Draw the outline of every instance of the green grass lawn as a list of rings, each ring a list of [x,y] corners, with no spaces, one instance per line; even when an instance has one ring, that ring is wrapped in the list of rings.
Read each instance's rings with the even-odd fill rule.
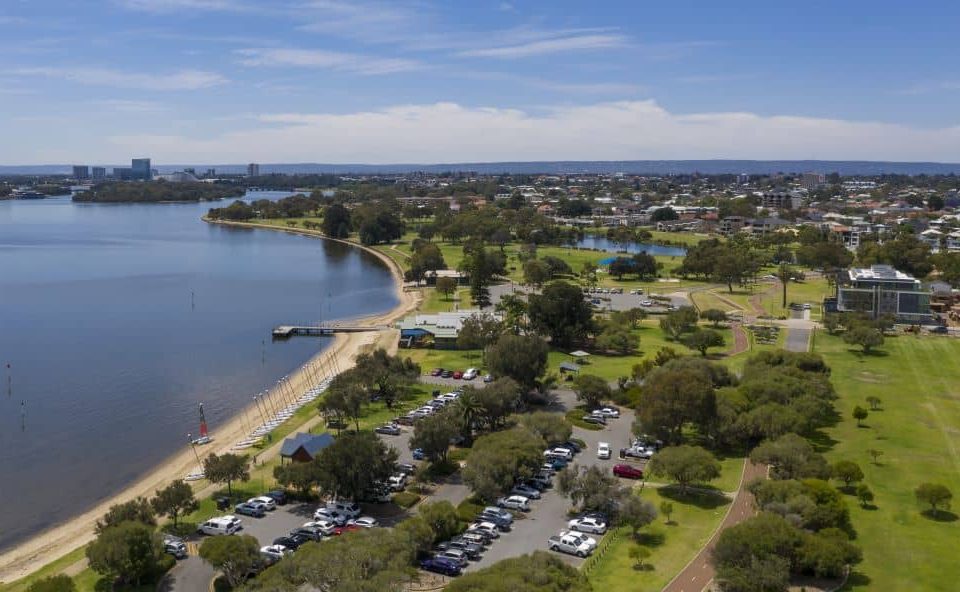
[[[682,498],[662,489],[645,488],[641,496],[650,501],[658,508],[663,501],[669,501],[674,507],[670,524],[666,524],[664,516],[658,516],[654,523],[640,530],[638,543],[649,548],[652,554],[647,561],[650,567],[644,570],[636,570],[628,554],[630,547],[636,543],[627,532],[610,546],[606,553],[589,572],[588,578],[594,589],[609,592],[652,592],[661,590],[689,561],[710,538],[726,513],[730,500],[712,495]]]
[[[0,584],[0,592],[23,592],[36,581],[59,574],[65,569],[74,564],[85,557],[85,547],[81,547],[46,565],[39,570],[25,577],[9,583]]]
[[[875,509],[863,510],[851,496],[848,502],[865,560],[856,569],[846,590],[897,590],[910,591],[951,589],[960,578],[960,563],[955,561],[956,543],[960,538],[960,524],[953,515],[949,521],[936,521],[922,515],[913,495],[914,488],[922,482],[940,482],[960,495],[960,364],[960,341],[948,338],[903,336],[888,338],[880,355],[863,356],[850,350],[840,338],[818,332],[815,350],[825,357],[832,370],[832,378],[840,397],[835,405],[842,418],[836,426],[825,430],[826,453],[831,463],[845,458],[859,463],[866,476],[865,482],[876,494]],[[882,411],[871,412],[860,429],[850,415],[855,405],[868,408],[867,395],[882,398]],[[879,465],[872,464],[868,449],[882,450]]]

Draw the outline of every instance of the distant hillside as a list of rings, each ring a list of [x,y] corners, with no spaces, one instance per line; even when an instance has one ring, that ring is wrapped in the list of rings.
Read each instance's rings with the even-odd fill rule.
[[[295,174],[400,174],[420,171],[430,173],[469,171],[484,174],[510,173],[515,174],[595,174],[616,173],[656,175],[702,173],[707,174],[759,174],[816,172],[827,173],[836,172],[846,176],[870,176],[884,174],[902,174],[915,175],[960,174],[960,163],[856,161],[778,160],[765,161],[755,160],[636,160],[632,161],[564,161],[422,164],[325,164],[311,163],[289,164],[260,164],[261,174],[280,173]],[[33,166],[0,166],[0,175],[40,175],[71,174],[70,165],[37,165]],[[179,171],[188,166],[200,170],[211,168],[222,174],[245,174],[247,165],[231,164],[195,164],[191,165],[161,165],[155,167],[162,173]]]

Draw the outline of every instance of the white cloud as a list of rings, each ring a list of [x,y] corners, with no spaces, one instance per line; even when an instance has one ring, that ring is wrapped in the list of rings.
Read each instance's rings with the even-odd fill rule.
[[[116,112],[133,113],[145,113],[163,111],[167,107],[157,102],[149,101],[118,99],[105,99],[91,102],[93,105]]]
[[[237,50],[235,53],[241,56],[240,62],[247,66],[290,67],[308,67],[350,72],[367,75],[376,75],[410,71],[419,69],[423,66],[416,61],[398,58],[381,58],[349,53],[320,50],[288,49],[277,48],[252,48]]]
[[[160,135],[113,136],[100,159],[108,160],[129,152],[150,152],[157,161],[383,163],[428,163],[553,160],[710,159],[831,159],[931,161],[960,162],[960,127],[923,129],[879,122],[860,122],[792,116],[761,116],[747,112],[675,114],[648,100],[556,108],[540,113],[491,107],[470,108],[450,103],[398,106],[380,110],[340,114],[278,113],[259,116],[260,125],[249,129],[199,137]]]
[[[896,94],[914,96],[940,92],[948,92],[960,90],[960,81],[952,80],[919,84],[894,92]]]
[[[472,49],[459,52],[458,56],[469,57],[484,57],[510,59],[576,51],[618,48],[626,47],[626,38],[617,34],[590,34],[588,35],[575,35],[527,42],[521,44]]]
[[[7,71],[5,74],[19,76],[34,76],[60,79],[88,85],[156,91],[175,91],[204,89],[224,84],[229,81],[219,74],[200,70],[180,70],[175,72],[150,74],[126,72],[102,68],[64,68],[42,67],[40,68],[20,68]]]
[[[245,5],[235,0],[116,0],[122,7],[133,10],[156,13],[166,13],[186,10],[203,11],[226,11],[243,9]]]

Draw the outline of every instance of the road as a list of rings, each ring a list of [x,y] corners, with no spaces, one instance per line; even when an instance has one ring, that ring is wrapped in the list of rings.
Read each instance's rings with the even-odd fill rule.
[[[602,311],[623,311],[635,308],[642,308],[652,313],[664,313],[667,309],[661,306],[642,307],[640,302],[648,299],[650,295],[646,293],[640,295],[630,294],[628,289],[622,294],[586,294],[591,299],[597,299],[601,302],[595,306]],[[504,295],[509,294],[525,295],[536,290],[517,284],[508,282],[491,286],[490,290],[492,306],[496,305]],[[665,283],[661,289],[653,290],[653,294],[669,298],[672,306],[682,306],[691,304],[685,293],[677,290],[676,286]]]

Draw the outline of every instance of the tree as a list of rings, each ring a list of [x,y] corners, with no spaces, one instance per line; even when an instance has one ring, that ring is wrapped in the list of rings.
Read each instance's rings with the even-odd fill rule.
[[[95,530],[98,534],[107,528],[129,521],[135,521],[152,527],[157,525],[154,511],[152,506],[146,498],[142,497],[138,497],[125,503],[112,505],[108,510],[104,517],[97,521]]]
[[[457,510],[449,501],[443,500],[443,501],[421,504],[418,509],[418,515],[422,519],[430,526],[434,534],[433,544],[450,539],[461,532],[462,528],[458,515]]]
[[[533,389],[546,370],[548,349],[546,342],[536,335],[522,335],[504,334],[499,337],[496,342],[487,348],[485,358],[487,366],[494,376],[512,378],[522,387],[524,395]]]
[[[849,489],[852,484],[863,480],[864,475],[858,464],[852,461],[845,460],[834,463],[831,468],[831,475],[833,478],[843,482],[845,487]]]
[[[561,592],[590,592],[592,588],[585,575],[579,570],[567,564],[555,554],[539,551],[529,554],[500,561],[486,568],[468,573],[452,580],[445,588],[446,592],[501,592],[507,590],[518,592],[543,592],[548,591]]]
[[[544,411],[538,411],[533,413],[525,414],[519,416],[520,424],[532,432],[540,436],[548,445],[566,442],[572,436],[572,425],[561,415],[556,413]]]
[[[808,477],[825,478],[829,477],[830,469],[825,459],[813,449],[812,445],[804,438],[792,433],[788,433],[775,440],[764,441],[751,452],[750,456],[751,462],[771,465],[771,476],[775,479],[799,479]]]
[[[409,261],[411,278],[419,284],[428,272],[435,272],[441,269],[446,269],[446,265],[442,253],[437,245],[433,243],[425,242],[418,247],[414,252]]]
[[[156,497],[150,502],[157,514],[164,515],[172,519],[176,528],[179,516],[195,511],[199,508],[199,504],[195,497],[191,486],[183,481],[178,479],[165,488],[156,492]]]
[[[629,557],[635,561],[635,569],[643,569],[644,565],[644,561],[650,557],[651,551],[647,547],[637,544],[630,547],[628,553]]]
[[[495,380],[484,388],[476,390],[473,395],[479,407],[476,419],[484,424],[490,431],[502,428],[507,417],[516,410],[521,400],[521,387],[517,382],[508,377],[502,377]]]
[[[414,433],[410,440],[411,449],[420,448],[428,460],[432,462],[445,462],[451,440],[459,434],[459,426],[452,412],[444,411],[444,412],[423,418],[414,424]]]
[[[27,588],[27,592],[76,592],[76,587],[72,578],[64,574],[57,574],[59,575],[50,576],[43,578],[34,582]]]
[[[450,295],[456,291],[458,284],[457,280],[454,278],[445,276],[436,278],[436,290],[442,294],[443,294],[444,298],[449,300]]]
[[[646,468],[651,475],[665,476],[680,485],[682,493],[686,493],[690,483],[701,483],[715,479],[720,476],[720,464],[712,454],[701,447],[686,445],[665,447],[652,457]]]
[[[763,512],[757,516],[723,530],[712,552],[712,560],[717,569],[717,578],[723,590],[739,592],[762,592],[786,590],[791,562],[795,558],[803,537],[800,531],[779,515]]]
[[[452,417],[455,421],[461,435],[469,446],[473,440],[473,429],[482,410],[476,396],[476,389],[467,386],[453,404],[452,409]]]
[[[876,328],[865,325],[857,325],[844,332],[843,336],[844,342],[853,345],[860,345],[864,354],[869,354],[873,348],[882,346],[884,342],[884,336],[882,331]]]
[[[855,407],[852,413],[853,417],[857,420],[857,426],[862,428],[862,421],[867,418],[869,414],[867,410],[859,406],[855,406]]]
[[[377,483],[384,482],[393,474],[398,455],[394,448],[388,447],[374,432],[347,432],[335,439],[333,443],[322,450],[317,457],[319,467],[318,482],[321,489],[329,495],[356,501],[365,493],[371,490]]]
[[[878,411],[882,402],[880,398],[876,396],[868,396],[865,401],[869,404],[871,411]]]
[[[930,506],[930,512],[936,516],[942,509],[949,509],[952,498],[952,492],[945,486],[941,484],[927,482],[920,485],[915,489],[915,497],[919,503]]]
[[[322,230],[324,234],[333,238],[345,238],[349,236],[351,225],[350,212],[347,208],[340,204],[333,204],[324,208],[324,214],[322,224]]]
[[[281,486],[294,488],[302,498],[307,496],[310,492],[319,482],[320,469],[318,464],[315,460],[310,462],[292,462],[288,464],[275,466],[273,470],[274,477]]]
[[[463,321],[457,337],[457,348],[468,350],[479,349],[483,350],[493,343],[503,332],[504,328],[503,323],[491,314],[473,314]]]
[[[349,371],[337,375],[331,382],[328,388],[324,393],[319,406],[322,412],[327,416],[332,415],[339,420],[347,418],[353,421],[357,430],[359,431],[359,420],[365,405],[368,401],[369,397],[363,385],[358,382],[358,373]]]
[[[575,379],[573,389],[576,395],[577,401],[583,401],[589,411],[600,406],[602,402],[611,398],[612,392],[606,381],[598,376],[586,374],[581,374]]]
[[[700,313],[700,317],[705,320],[712,322],[714,327],[718,327],[721,322],[725,322],[729,319],[725,311],[718,309],[706,309]]]
[[[636,415],[643,432],[653,434],[671,444],[681,443],[682,438],[682,429],[688,422],[707,429],[716,417],[716,397],[709,368],[683,365],[678,358],[650,372],[646,377],[640,393],[640,405]]]
[[[679,216],[673,208],[667,207],[659,207],[651,214],[651,222],[670,221],[679,219]]]
[[[563,469],[559,474],[557,480],[557,491],[562,495],[569,498],[574,506],[584,510],[611,512],[616,510],[628,491],[620,485],[619,479],[598,466],[582,467],[575,464]]]
[[[597,349],[603,352],[614,352],[623,355],[631,354],[636,347],[638,339],[627,327],[610,322],[597,337],[595,341],[595,345]]]
[[[860,483],[856,489],[856,495],[862,507],[866,507],[873,502],[874,498],[874,494],[866,484]]]
[[[503,266],[494,255],[488,252],[482,244],[471,247],[464,246],[464,258],[461,264],[461,270],[467,273],[469,277],[470,292],[473,303],[480,308],[484,308],[490,305],[489,285],[496,274]]]
[[[698,315],[693,307],[688,306],[684,306],[670,312],[666,316],[661,318],[659,322],[660,327],[669,338],[675,340],[680,338],[682,334],[691,331],[695,328],[698,319]]]
[[[259,564],[260,560],[259,544],[256,538],[250,535],[234,535],[232,536],[217,536],[205,538],[201,544],[199,550],[200,557],[214,568],[222,572],[233,590],[239,588],[246,580],[249,574],[253,572]]]
[[[878,464],[879,457],[883,455],[883,451],[876,449],[867,449],[867,453],[871,456],[873,464]]]
[[[86,550],[86,555],[92,570],[110,579],[139,586],[142,580],[158,572],[163,552],[159,537],[151,526],[136,521],[128,521],[103,529]]]
[[[550,337],[554,346],[565,347],[577,340],[583,339],[593,329],[592,310],[589,304],[584,298],[580,287],[564,281],[553,281],[545,287],[542,294],[533,294],[529,295],[528,316],[532,327],[539,332]]]
[[[654,521],[657,515],[657,510],[651,502],[644,500],[637,495],[631,493],[624,496],[619,506],[618,515],[619,522],[630,527],[633,537],[636,538],[640,529],[648,525]]]
[[[662,501],[659,507],[660,513],[664,515],[668,524],[671,522],[671,515],[674,509],[673,504],[667,501]]]
[[[358,382],[375,391],[378,396],[382,399],[388,408],[392,409],[395,402],[405,391],[407,387],[419,378],[421,371],[420,366],[414,362],[409,357],[404,358],[389,355],[385,349],[379,348],[370,353],[364,353],[357,356],[354,368],[348,371]]]
[[[689,348],[700,352],[702,356],[706,357],[707,349],[711,347],[722,347],[725,343],[723,336],[719,332],[709,329],[699,329],[683,338],[682,342]]]
[[[549,266],[545,263],[536,259],[531,259],[524,262],[523,267],[524,283],[538,287],[550,280],[551,274]]]
[[[228,488],[228,495],[232,495],[232,481],[247,482],[250,477],[247,457],[230,453],[226,453],[221,456],[212,453],[203,460],[204,474],[211,483],[226,484]]]
[[[511,429],[492,433],[477,438],[462,473],[463,480],[480,499],[491,501],[511,488],[518,477],[530,477],[541,466],[543,457],[542,452],[545,443],[538,435],[523,427],[516,427]]]

